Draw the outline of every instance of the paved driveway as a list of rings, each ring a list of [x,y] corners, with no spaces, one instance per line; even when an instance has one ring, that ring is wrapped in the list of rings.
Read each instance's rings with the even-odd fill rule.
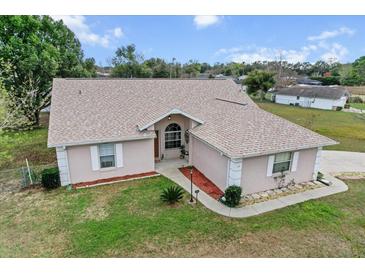
[[[353,152],[335,151],[323,150],[321,160],[320,166],[320,170],[326,173],[354,172],[365,172],[365,153]]]

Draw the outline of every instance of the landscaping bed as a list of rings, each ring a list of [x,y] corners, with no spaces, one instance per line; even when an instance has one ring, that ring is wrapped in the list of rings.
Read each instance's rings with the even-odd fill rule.
[[[280,188],[269,190],[251,194],[244,195],[241,199],[240,203],[237,207],[242,207],[253,204],[275,199],[286,196],[318,188],[322,187],[326,186],[325,185],[317,181],[313,181],[315,182],[309,182],[301,183],[290,185]]]

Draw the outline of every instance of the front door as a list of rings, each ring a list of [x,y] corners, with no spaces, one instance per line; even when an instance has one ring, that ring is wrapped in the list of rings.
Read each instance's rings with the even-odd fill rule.
[[[159,158],[159,131],[157,130],[155,132],[156,134],[156,138],[154,140],[154,156],[155,158]]]

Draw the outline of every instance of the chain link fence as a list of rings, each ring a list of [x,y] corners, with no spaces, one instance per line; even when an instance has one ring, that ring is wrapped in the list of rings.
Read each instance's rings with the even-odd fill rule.
[[[40,184],[41,177],[40,175],[42,170],[46,168],[54,167],[57,165],[53,164],[40,165],[32,166],[30,162],[28,166],[25,162],[25,165],[19,168],[8,169],[0,170],[0,193],[5,192],[17,192],[22,189],[34,185]]]

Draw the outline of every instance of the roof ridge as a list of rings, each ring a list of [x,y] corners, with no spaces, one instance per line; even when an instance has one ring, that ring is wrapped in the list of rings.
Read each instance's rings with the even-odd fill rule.
[[[167,80],[165,81],[169,80],[174,81],[179,80],[188,81],[186,80],[197,81],[217,81],[232,80],[230,79],[216,79],[212,78],[208,79],[186,78],[129,78],[109,77],[97,77],[89,78],[85,77],[79,78],[67,77],[65,78],[54,78],[54,80],[101,80],[105,81],[114,80]]]

